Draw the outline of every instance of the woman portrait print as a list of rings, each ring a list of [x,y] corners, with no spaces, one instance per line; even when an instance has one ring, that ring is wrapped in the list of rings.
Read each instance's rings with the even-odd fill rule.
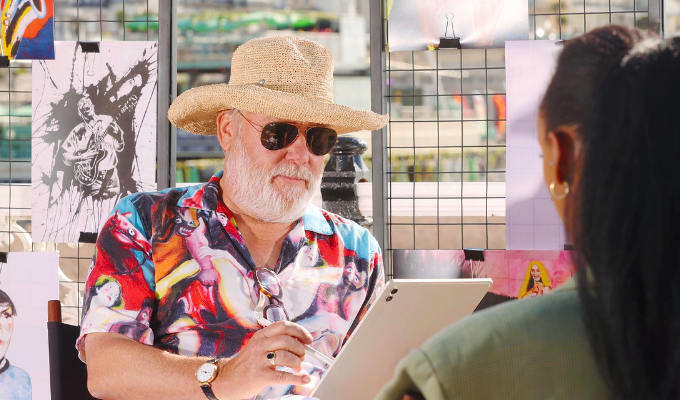
[[[540,261],[534,260],[529,263],[521,289],[518,298],[521,299],[525,297],[533,297],[540,296],[552,290],[549,276],[545,267]]]
[[[30,400],[32,397],[32,392],[30,375],[21,368],[11,363],[6,357],[9,346],[14,332],[15,320],[17,313],[15,306],[8,294],[0,289],[0,399],[13,400]]]

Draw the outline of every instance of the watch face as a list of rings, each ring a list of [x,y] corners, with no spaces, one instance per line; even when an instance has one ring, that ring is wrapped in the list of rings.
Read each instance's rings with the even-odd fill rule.
[[[212,363],[209,362],[202,364],[199,368],[196,373],[197,378],[200,383],[207,383],[211,382],[214,378],[216,374],[217,370],[217,365]]]

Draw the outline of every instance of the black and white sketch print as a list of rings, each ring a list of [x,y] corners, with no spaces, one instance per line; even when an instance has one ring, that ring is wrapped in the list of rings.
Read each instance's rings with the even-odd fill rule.
[[[97,232],[118,200],[131,193],[155,189],[157,86],[157,42],[117,42],[100,42],[100,53],[83,53],[77,42],[55,42],[55,61],[33,61],[32,180],[32,240],[48,242],[76,242],[81,232]]]

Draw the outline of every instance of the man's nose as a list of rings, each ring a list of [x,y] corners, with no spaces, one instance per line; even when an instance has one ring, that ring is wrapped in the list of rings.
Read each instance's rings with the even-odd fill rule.
[[[301,128],[295,140],[292,144],[285,148],[286,152],[285,159],[295,162],[300,165],[309,162],[310,153],[307,147],[306,142],[306,138],[304,133]]]

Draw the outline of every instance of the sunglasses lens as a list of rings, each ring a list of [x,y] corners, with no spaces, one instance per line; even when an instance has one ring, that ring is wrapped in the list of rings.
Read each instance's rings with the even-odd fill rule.
[[[271,322],[275,322],[284,320],[288,319],[285,311],[281,305],[270,305],[265,309],[264,314],[265,318]]]
[[[312,153],[319,156],[327,154],[333,147],[336,143],[337,139],[337,134],[333,129],[322,127],[314,127],[309,129],[306,133],[307,146]]]
[[[255,271],[257,280],[262,289],[270,296],[277,298],[281,296],[281,290],[280,283],[277,277],[274,272],[267,268],[259,268]]]
[[[291,124],[279,122],[268,123],[262,130],[261,137],[261,144],[266,148],[270,150],[279,150],[291,144],[297,136],[298,130],[296,126]]]

